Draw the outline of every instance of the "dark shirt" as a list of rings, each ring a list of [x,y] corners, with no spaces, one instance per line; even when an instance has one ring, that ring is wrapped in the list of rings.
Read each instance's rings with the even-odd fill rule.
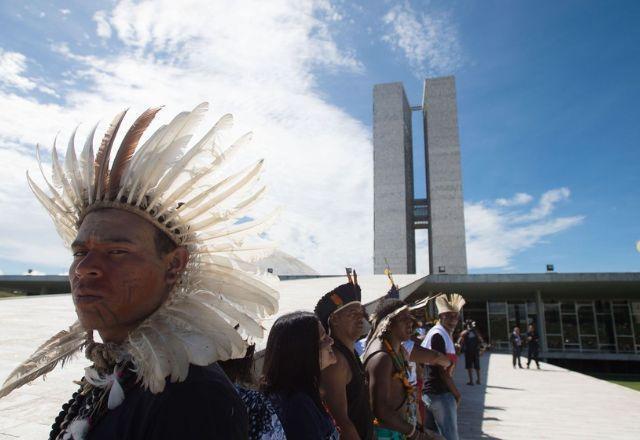
[[[475,329],[471,329],[466,331],[463,341],[463,346],[465,355],[475,355],[479,353],[480,344],[479,343],[479,338],[477,333]]]
[[[156,394],[137,386],[127,391],[124,402],[114,409],[107,412],[90,431],[87,438],[91,440],[110,439],[128,440],[211,439],[247,439],[248,431],[248,420],[244,405],[233,386],[217,364],[213,364],[207,367],[190,366],[188,376],[185,381],[178,383],[167,383],[163,392]]]
[[[536,331],[528,331],[526,335],[527,336],[527,344],[528,344],[530,348],[534,348],[538,347],[539,337]],[[530,341],[528,338],[531,337]]]
[[[373,415],[370,407],[367,375],[362,363],[355,352],[347,347],[336,339],[333,346],[338,351],[344,356],[349,364],[352,376],[351,380],[346,387],[346,393],[348,409],[348,417],[354,425],[361,439],[365,440],[369,440],[373,439]]]
[[[440,367],[430,366],[428,368],[427,378],[425,382],[425,392],[428,394],[441,394],[449,392],[448,386],[442,379],[440,375]],[[431,349],[446,354],[445,342],[443,338],[440,334],[434,334],[431,339]]]
[[[510,336],[510,340],[512,347],[513,350],[517,350],[521,349],[522,343],[522,335],[516,335],[513,331]]]
[[[288,440],[337,440],[339,437],[337,430],[332,420],[329,415],[325,410],[321,410],[307,394],[298,391],[290,396],[285,396],[281,394],[272,394],[269,396],[275,408]]]

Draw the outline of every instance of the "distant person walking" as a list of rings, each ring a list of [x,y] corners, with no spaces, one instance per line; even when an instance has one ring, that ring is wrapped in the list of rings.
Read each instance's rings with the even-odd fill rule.
[[[473,371],[475,368],[477,380],[476,379],[476,384],[481,385],[480,374],[480,348],[484,341],[478,332],[475,327],[475,321],[469,320],[465,320],[465,330],[462,331],[457,342],[461,347],[464,354],[465,362],[465,367],[467,370],[469,378],[467,385],[473,385]]]
[[[522,338],[520,332],[520,328],[517,326],[515,326],[512,333],[510,337],[510,342],[512,347],[513,363],[513,368],[516,368],[516,359],[519,368],[523,368],[521,364],[520,358],[522,349]]]
[[[530,364],[533,358],[535,362],[538,369],[540,369],[539,360],[539,336],[535,328],[535,324],[530,324],[526,335],[527,345],[527,368],[530,368]]]

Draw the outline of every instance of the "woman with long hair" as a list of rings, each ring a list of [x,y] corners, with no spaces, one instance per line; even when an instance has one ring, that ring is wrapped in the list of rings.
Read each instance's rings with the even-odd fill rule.
[[[314,314],[307,312],[294,312],[278,317],[270,331],[265,352],[261,389],[273,402],[288,439],[331,440],[338,439],[339,435],[334,423],[327,411],[320,396],[319,383],[321,370],[337,361],[332,350],[333,341]]]

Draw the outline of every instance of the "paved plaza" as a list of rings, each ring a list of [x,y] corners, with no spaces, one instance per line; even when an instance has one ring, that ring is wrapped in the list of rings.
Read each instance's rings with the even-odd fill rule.
[[[541,369],[513,369],[510,354],[485,354],[481,359],[481,376],[484,384],[471,386],[465,385],[468,379],[463,360],[458,363],[456,374],[456,383],[463,395],[459,410],[460,437],[465,440],[480,439],[525,439],[529,440],[548,439],[640,439],[640,392],[618,385],[541,362]]]
[[[513,370],[509,354],[491,354],[482,357],[482,371],[484,382],[482,386],[466,386],[466,372],[460,362],[456,375],[456,382],[464,395],[458,415],[462,439],[639,439],[640,392],[544,363],[541,370]],[[75,316],[69,295],[50,296],[0,300],[0,375],[3,379],[43,341],[73,321]],[[49,374],[45,381],[39,380],[14,392],[0,401],[0,440],[17,439],[41,439],[47,437],[50,427],[61,406],[77,387],[71,382],[80,378],[88,361],[79,356],[73,361]],[[313,289],[302,280],[282,283],[283,312],[298,308],[308,308],[317,299],[302,300],[301,292],[329,289],[336,284],[337,279],[323,279],[312,285]],[[363,281],[371,291],[385,286],[373,278]]]

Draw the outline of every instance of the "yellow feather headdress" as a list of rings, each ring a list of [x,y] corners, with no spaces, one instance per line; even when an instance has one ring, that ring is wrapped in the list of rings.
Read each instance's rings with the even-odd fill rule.
[[[238,222],[266,190],[257,184],[264,162],[260,160],[242,171],[228,175],[223,174],[233,156],[252,138],[249,132],[223,151],[218,144],[220,133],[231,126],[233,119],[230,114],[223,116],[198,142],[186,149],[195,128],[208,110],[208,103],[202,103],[189,112],[179,113],[169,124],[161,126],[138,148],[139,141],[160,108],[149,109],[140,115],[126,133],[110,167],[110,157],[115,138],[125,115],[122,111],[114,119],[103,138],[95,157],[93,151],[94,127],[77,158],[72,134],[62,166],[54,143],[52,151],[52,182],[45,177],[38,147],[35,154],[49,193],[37,186],[27,172],[29,186],[50,215],[58,232],[68,246],[74,240],[81,222],[88,213],[98,209],[110,208],[123,209],[140,216],[166,233],[176,244],[186,246],[190,253],[187,269],[165,303],[132,332],[118,350],[126,353],[143,385],[155,393],[163,391],[167,376],[173,381],[185,380],[189,364],[202,365],[245,355],[247,337],[263,338],[262,318],[276,312],[278,307],[277,276],[259,272],[252,262],[271,253],[271,247],[253,244],[245,240],[262,232],[275,217],[275,212],[264,219]],[[76,321],[68,330],[61,331],[44,344],[12,373],[0,389],[0,397],[50,371],[83,348],[91,337]]]

